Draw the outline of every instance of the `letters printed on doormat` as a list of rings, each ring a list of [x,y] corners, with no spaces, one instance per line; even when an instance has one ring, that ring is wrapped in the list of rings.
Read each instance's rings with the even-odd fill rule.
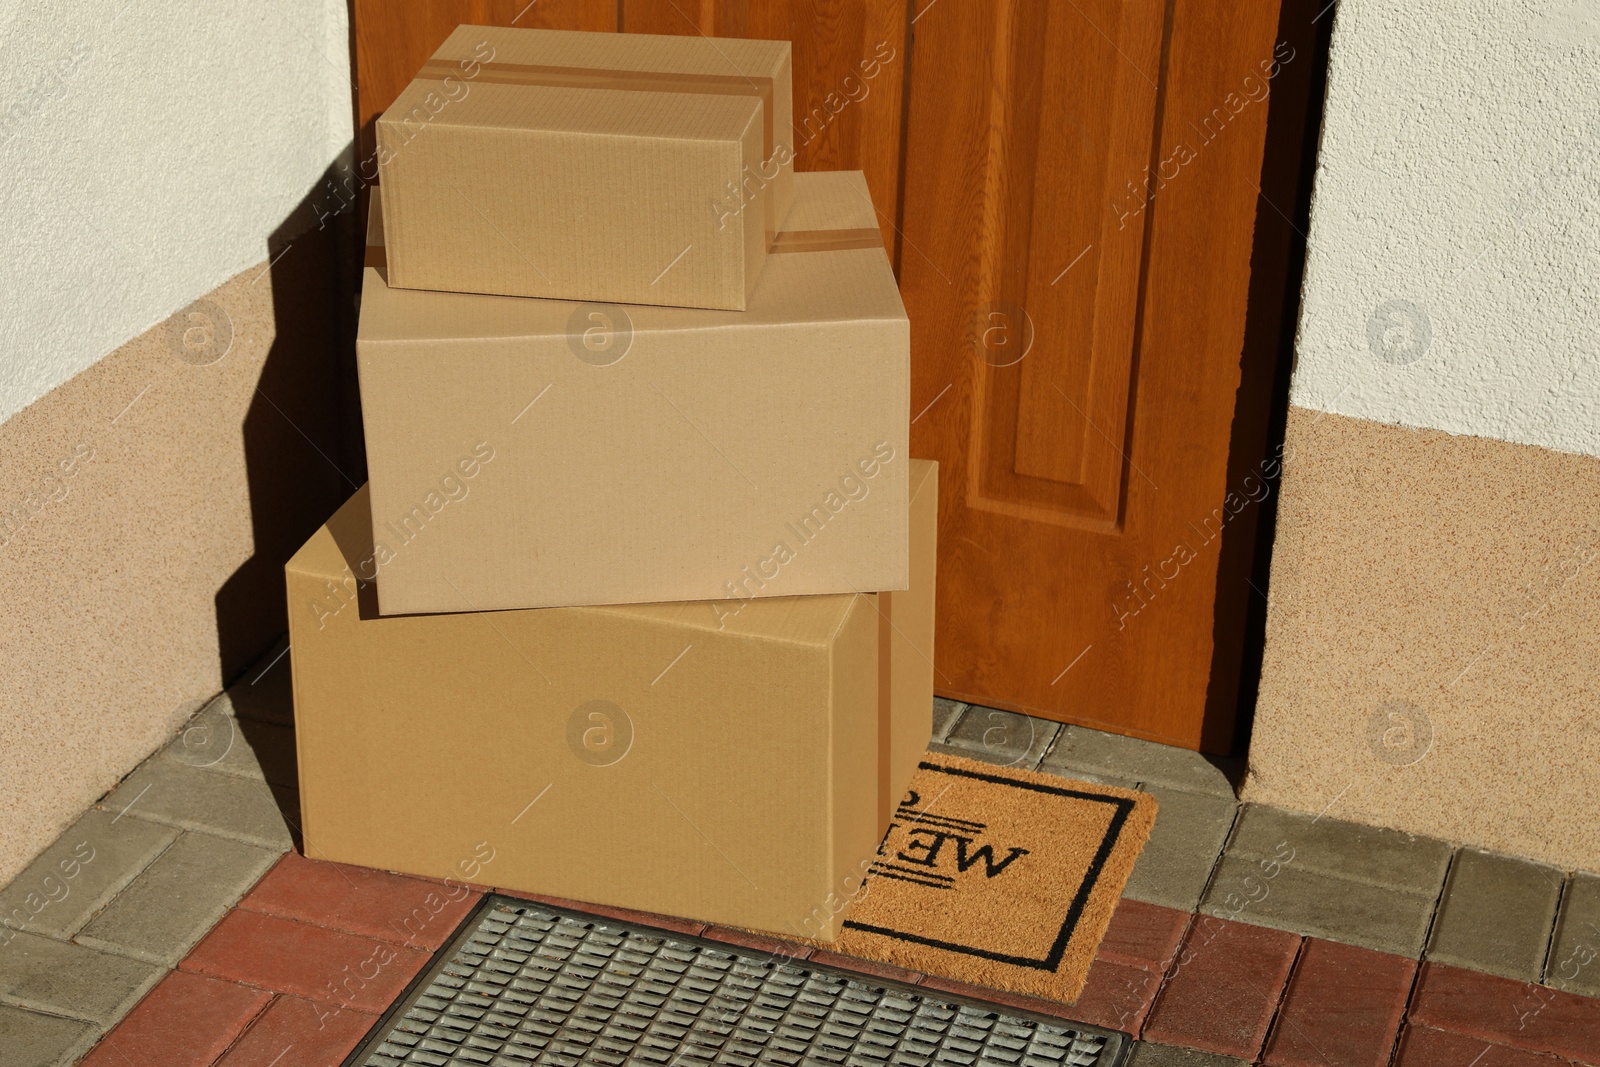
[[[1156,818],[1157,801],[1148,794],[931,753],[916,772],[844,923],[835,951],[992,988],[1071,1002],[1077,998],[1133,866]]]

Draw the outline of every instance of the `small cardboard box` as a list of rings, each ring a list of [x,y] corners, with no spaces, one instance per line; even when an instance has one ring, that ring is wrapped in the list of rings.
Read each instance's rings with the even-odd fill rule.
[[[796,203],[745,313],[396,290],[384,284],[382,245],[368,246],[357,346],[381,612],[391,614],[779,596],[905,589],[909,391],[909,325],[860,172],[796,174]],[[372,199],[375,214],[387,210],[386,187]],[[368,241],[382,241],[386,229],[372,223]]]
[[[353,497],[287,564],[301,809],[307,856],[813,937],[833,937],[845,899],[855,891],[931,733],[936,464],[911,460],[912,585],[906,592],[762,599],[732,611],[705,602],[396,617],[378,616],[358,567],[372,552],[365,490]]]
[[[379,176],[388,201],[386,220],[391,284],[407,288],[742,310],[792,198],[791,56],[789,42],[464,26],[451,34],[376,123]]]

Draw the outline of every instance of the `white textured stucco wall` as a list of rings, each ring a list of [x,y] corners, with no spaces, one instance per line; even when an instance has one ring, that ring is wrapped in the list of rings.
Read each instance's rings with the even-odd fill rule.
[[[271,0],[257,5],[216,0],[115,0],[101,5],[72,0],[0,0],[0,421],[9,417],[128,340],[267,255],[265,242],[350,141],[352,118],[346,5],[343,0]]]
[[[1600,0],[1343,0],[1339,5],[1313,211],[1292,402],[1298,406],[1390,423],[1600,456]]]

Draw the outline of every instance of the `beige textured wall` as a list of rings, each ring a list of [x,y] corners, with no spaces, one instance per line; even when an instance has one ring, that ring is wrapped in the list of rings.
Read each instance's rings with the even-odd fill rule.
[[[1600,870],[1600,551],[1600,460],[1541,448],[1291,408],[1271,581],[1266,650],[1244,797],[1450,839],[1578,868]]]
[[[340,277],[330,231],[298,238],[269,271],[265,260],[46,394],[0,426],[0,768],[0,886],[170,733],[174,727],[284,631],[282,563],[353,488],[336,470],[341,455],[343,397],[337,343],[342,328]]]

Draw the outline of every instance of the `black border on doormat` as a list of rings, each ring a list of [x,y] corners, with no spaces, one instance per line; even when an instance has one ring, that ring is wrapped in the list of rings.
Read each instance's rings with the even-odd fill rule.
[[[1105,864],[1120,837],[1120,832],[1136,802],[1129,798],[1103,795],[1070,788],[1047,785],[922,761],[918,769],[974,779],[1025,790],[1089,800],[1112,805],[1117,809],[1104,833],[1100,844],[1069,907],[1057,936],[1044,958],[1012,955],[887,928],[845,920],[843,927],[1021,967],[1052,972],[1058,967]]]
[[[451,936],[388,1007],[342,1062],[339,1067],[360,1067],[363,1060],[385,1039],[397,1018],[421,989],[426,988],[476,929],[482,913],[501,902],[524,908],[537,908],[556,915],[604,924],[735,955],[752,956],[768,955],[757,949],[549,904],[505,893],[487,892],[460,922]],[[1131,1034],[1120,1031],[939,990],[929,989],[855,970],[786,956],[792,966],[807,971],[830,974],[878,988],[908,994],[924,1000],[973,1006],[998,1015],[1073,1030],[1083,1034],[1102,1037],[1107,1041],[1096,1067],[1125,1067],[1135,1043]]]

